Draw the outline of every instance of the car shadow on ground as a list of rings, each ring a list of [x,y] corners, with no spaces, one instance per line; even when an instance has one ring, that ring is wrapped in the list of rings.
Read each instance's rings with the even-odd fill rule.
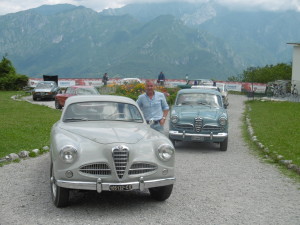
[[[220,149],[220,144],[216,143],[197,142],[188,142],[176,141],[175,147],[176,151],[182,152],[180,151],[189,152],[198,152],[205,153],[222,152]]]
[[[98,193],[95,191],[74,191],[76,190],[70,192],[69,207],[74,208],[90,207],[93,208],[97,207],[106,208],[112,208],[116,207],[119,211],[121,209],[128,210],[128,208],[139,208],[146,203],[148,204],[152,202],[153,203],[158,203],[160,202],[151,198],[148,190],[142,191],[137,191],[117,192],[103,191],[102,193]]]

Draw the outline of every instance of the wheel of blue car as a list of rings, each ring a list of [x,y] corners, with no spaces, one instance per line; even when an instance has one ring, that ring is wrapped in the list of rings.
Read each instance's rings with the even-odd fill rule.
[[[56,207],[64,207],[68,205],[69,197],[69,191],[68,189],[57,186],[56,183],[54,176],[53,169],[53,165],[51,162],[50,175],[50,179],[51,193],[53,202]]]
[[[154,199],[159,201],[163,201],[169,198],[172,192],[173,186],[174,185],[166,185],[168,186],[163,186],[159,187],[149,188],[150,196]]]
[[[223,151],[227,151],[228,143],[228,138],[227,138],[222,142],[220,142],[220,150]]]
[[[58,109],[62,109],[62,107],[59,102],[59,101],[55,99],[55,108]]]

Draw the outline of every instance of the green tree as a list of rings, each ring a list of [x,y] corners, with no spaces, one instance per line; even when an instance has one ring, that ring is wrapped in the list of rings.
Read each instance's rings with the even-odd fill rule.
[[[3,56],[2,60],[0,63],[0,90],[20,90],[25,86],[27,85],[28,81],[28,77],[24,75],[17,74],[15,69],[11,61],[5,56]]]
[[[292,74],[292,64],[280,63],[276,65],[267,65],[264,67],[250,67],[243,71],[242,75],[238,77],[229,77],[228,80],[231,81],[253,82],[262,83],[266,83],[271,82],[277,80],[291,80]]]
[[[8,59],[6,58],[8,57],[3,56],[2,61],[0,63],[0,76],[1,78],[4,77],[11,75],[16,75],[16,73],[15,69],[12,64],[12,62]]]

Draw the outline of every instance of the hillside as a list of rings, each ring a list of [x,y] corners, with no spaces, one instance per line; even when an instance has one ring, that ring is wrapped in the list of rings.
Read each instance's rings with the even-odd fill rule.
[[[300,31],[296,28],[300,21],[300,14],[295,12],[283,12],[279,13],[265,12],[232,12],[215,4],[163,3],[165,4],[141,4],[129,5],[119,9],[105,11],[98,13],[90,9],[66,4],[50,6],[45,6],[16,13],[0,16],[0,55],[6,55],[14,64],[18,73],[25,74],[31,77],[39,77],[43,74],[57,74],[61,77],[82,77],[87,78],[100,77],[104,72],[108,72],[111,77],[130,77],[151,78],[156,77],[159,72],[164,71],[168,79],[184,78],[187,73],[192,78],[212,78],[220,80],[226,80],[228,76],[233,76],[250,66],[263,66],[267,64],[275,64],[279,62],[291,62],[292,48],[285,43],[300,40]]]

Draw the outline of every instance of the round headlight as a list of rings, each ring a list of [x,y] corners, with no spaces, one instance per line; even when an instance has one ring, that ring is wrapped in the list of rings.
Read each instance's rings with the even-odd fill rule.
[[[171,145],[167,144],[163,144],[158,147],[158,154],[160,159],[164,161],[167,161],[171,159],[174,154],[175,150],[174,149]]]
[[[219,120],[219,122],[221,126],[225,126],[227,123],[227,119],[225,117],[221,117]]]
[[[67,145],[63,147],[60,151],[60,157],[67,163],[72,163],[76,158],[77,154],[77,150],[74,146],[70,145]]]
[[[172,123],[177,123],[179,119],[177,115],[172,115],[170,119]]]

